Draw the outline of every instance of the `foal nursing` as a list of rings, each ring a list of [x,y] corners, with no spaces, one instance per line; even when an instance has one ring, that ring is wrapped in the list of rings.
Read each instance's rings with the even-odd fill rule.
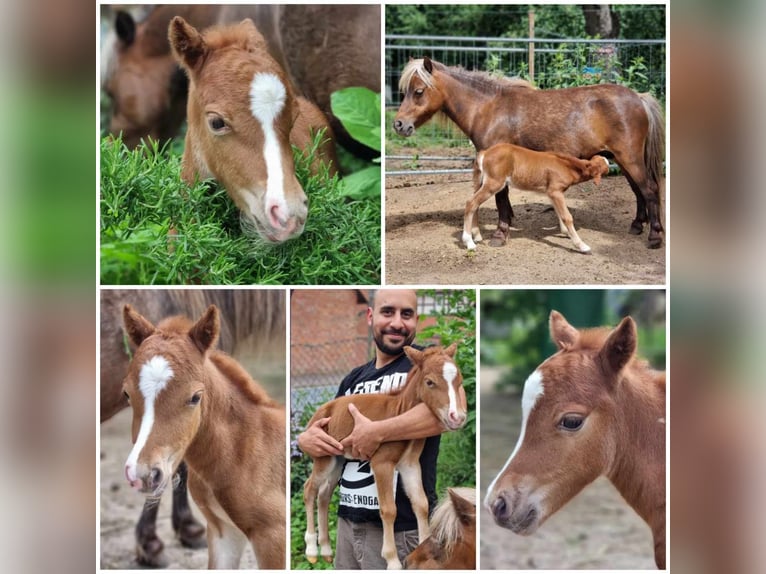
[[[540,152],[510,144],[498,144],[478,153],[474,167],[474,181],[478,180],[478,185],[473,196],[466,204],[462,239],[469,251],[476,248],[474,241],[482,241],[478,223],[478,209],[480,205],[507,185],[512,188],[530,191],[546,192],[558,216],[561,231],[570,237],[580,252],[589,253],[591,248],[581,240],[575,230],[572,217],[566,205],[563,194],[572,185],[593,179],[595,183],[599,184],[601,176],[608,174],[608,161],[602,156],[595,156],[589,160],[582,160],[571,156],[550,152]]]

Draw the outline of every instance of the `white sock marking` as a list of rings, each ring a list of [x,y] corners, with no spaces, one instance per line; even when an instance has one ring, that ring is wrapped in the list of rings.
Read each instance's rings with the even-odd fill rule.
[[[144,399],[144,412],[136,442],[126,461],[126,476],[131,483],[137,480],[136,472],[137,460],[150,435],[154,420],[154,407],[156,398],[165,387],[174,374],[167,360],[159,355],[152,358],[141,367],[139,378],[139,387]]]
[[[260,122],[264,135],[264,142],[263,153],[267,171],[267,189],[264,209],[267,210],[266,217],[269,218],[269,206],[275,204],[279,206],[279,211],[286,216],[287,212],[287,206],[284,191],[284,181],[281,152],[274,127],[274,122],[283,109],[286,101],[286,88],[276,75],[269,73],[256,73],[252,81],[250,91],[252,115]]]
[[[499,477],[504,474],[519,450],[522,444],[525,435],[526,427],[530,413],[539,399],[543,395],[544,387],[541,371],[535,370],[528,378],[525,383],[522,398],[522,424],[519,438],[514,449],[505,465],[492,482],[487,490],[487,494],[484,502],[485,506],[489,508],[491,494]]]

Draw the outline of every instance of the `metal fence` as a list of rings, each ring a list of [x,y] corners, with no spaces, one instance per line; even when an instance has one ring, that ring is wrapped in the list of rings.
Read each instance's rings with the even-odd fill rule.
[[[385,102],[387,113],[387,124],[401,101],[398,84],[401,71],[409,59],[426,55],[446,65],[463,67],[468,70],[481,70],[511,76],[528,76],[540,88],[565,87],[603,82],[628,83],[638,91],[651,91],[661,101],[665,101],[666,79],[666,40],[619,40],[463,37],[459,36],[423,36],[386,34],[385,69]],[[470,164],[474,156],[473,146],[456,126],[432,121],[417,130],[424,138],[436,140],[443,146],[460,152],[454,154],[419,156],[400,149],[393,153],[387,150],[387,176],[450,173],[471,173]],[[387,134],[395,143],[397,138],[388,127]],[[452,165],[457,161],[468,165],[456,167]]]

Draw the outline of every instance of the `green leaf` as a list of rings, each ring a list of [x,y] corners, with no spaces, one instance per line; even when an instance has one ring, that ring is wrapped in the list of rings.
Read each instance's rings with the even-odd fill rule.
[[[381,182],[381,169],[379,165],[374,165],[345,177],[341,182],[343,195],[355,199],[364,199],[380,196]]]
[[[363,87],[349,87],[331,94],[331,105],[333,113],[341,122],[344,127],[354,139],[367,146],[378,151],[381,151],[381,132],[380,128],[381,114],[381,95]]]

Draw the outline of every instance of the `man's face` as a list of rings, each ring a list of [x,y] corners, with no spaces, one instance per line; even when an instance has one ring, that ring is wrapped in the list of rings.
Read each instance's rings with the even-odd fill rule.
[[[414,291],[404,290],[381,290],[376,295],[373,309],[368,309],[368,322],[372,328],[374,340],[379,350],[388,355],[396,356],[402,352],[403,347],[411,344],[415,337],[418,318],[417,313],[417,298]]]

